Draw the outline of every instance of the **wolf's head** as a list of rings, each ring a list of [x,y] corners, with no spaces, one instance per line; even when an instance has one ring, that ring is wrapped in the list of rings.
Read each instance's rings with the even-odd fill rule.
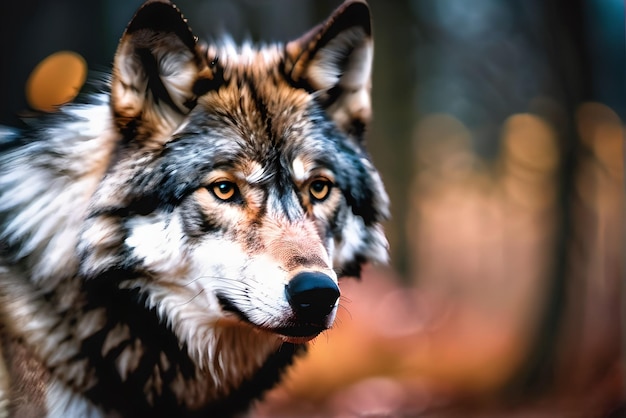
[[[116,286],[137,290],[193,351],[202,352],[199,341],[221,326],[246,326],[279,341],[305,342],[332,325],[338,304],[337,277],[359,274],[361,265],[369,261],[385,262],[388,248],[380,224],[388,216],[387,195],[364,147],[364,130],[370,118],[370,79],[373,49],[368,5],[360,1],[346,2],[325,22],[294,42],[258,48],[236,47],[227,41],[216,45],[199,45],[177,8],[166,2],[154,1],[142,6],[123,35],[114,62],[111,105],[115,124],[122,136],[116,155],[94,197],[79,246],[81,274],[93,281],[116,282]]]

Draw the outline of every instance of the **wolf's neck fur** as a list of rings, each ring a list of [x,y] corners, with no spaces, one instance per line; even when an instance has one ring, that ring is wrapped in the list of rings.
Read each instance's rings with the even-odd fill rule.
[[[120,291],[105,284],[82,284],[77,278],[60,281],[56,292],[42,294],[33,291],[32,284],[22,281],[10,270],[6,276],[0,276],[3,292],[7,295],[22,295],[22,298],[2,299],[13,328],[20,330],[20,337],[44,363],[53,377],[71,392],[82,394],[96,405],[105,403],[124,416],[168,416],[179,414],[179,408],[229,415],[243,405],[247,405],[246,399],[254,399],[279,379],[282,369],[291,363],[294,355],[303,348],[289,344],[277,345],[261,334],[233,326],[216,327],[212,339],[206,341],[207,366],[203,368],[192,361],[185,346],[180,346],[178,338],[160,321],[155,311],[144,309],[140,295],[132,290]],[[64,398],[52,399],[48,397],[48,410],[60,410],[68,400]],[[108,301],[100,305],[99,300]],[[219,398],[219,403],[212,402]]]

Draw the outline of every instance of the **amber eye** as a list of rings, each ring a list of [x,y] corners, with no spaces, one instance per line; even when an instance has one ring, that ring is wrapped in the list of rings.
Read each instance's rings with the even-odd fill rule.
[[[210,187],[210,189],[216,198],[220,200],[228,202],[232,201],[236,199],[238,195],[238,189],[235,183],[228,181],[220,181],[213,183]]]
[[[333,183],[327,179],[320,178],[315,180],[310,184],[309,188],[310,196],[314,202],[320,202],[324,200],[329,196],[330,192],[333,187]]]

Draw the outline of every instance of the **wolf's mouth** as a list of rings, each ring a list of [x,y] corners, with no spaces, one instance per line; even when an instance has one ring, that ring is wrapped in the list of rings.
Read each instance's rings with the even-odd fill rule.
[[[222,295],[217,295],[217,298],[223,310],[233,314],[240,320],[256,328],[279,335],[289,342],[298,343],[303,343],[313,339],[328,328],[322,324],[300,321],[296,318],[291,320],[285,321],[285,324],[277,327],[271,327],[257,324],[253,322],[232,302],[227,298]]]

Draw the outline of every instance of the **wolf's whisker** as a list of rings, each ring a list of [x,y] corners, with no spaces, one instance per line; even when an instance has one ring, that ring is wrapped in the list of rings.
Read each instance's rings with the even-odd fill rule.
[[[353,319],[352,315],[349,309],[342,304],[341,303],[338,305],[338,309],[343,309],[349,316],[351,320]]]
[[[204,293],[205,289],[203,287],[198,293],[193,296],[188,300],[177,305],[175,306],[181,307],[179,306],[184,306],[190,303],[199,296],[203,293]]]

